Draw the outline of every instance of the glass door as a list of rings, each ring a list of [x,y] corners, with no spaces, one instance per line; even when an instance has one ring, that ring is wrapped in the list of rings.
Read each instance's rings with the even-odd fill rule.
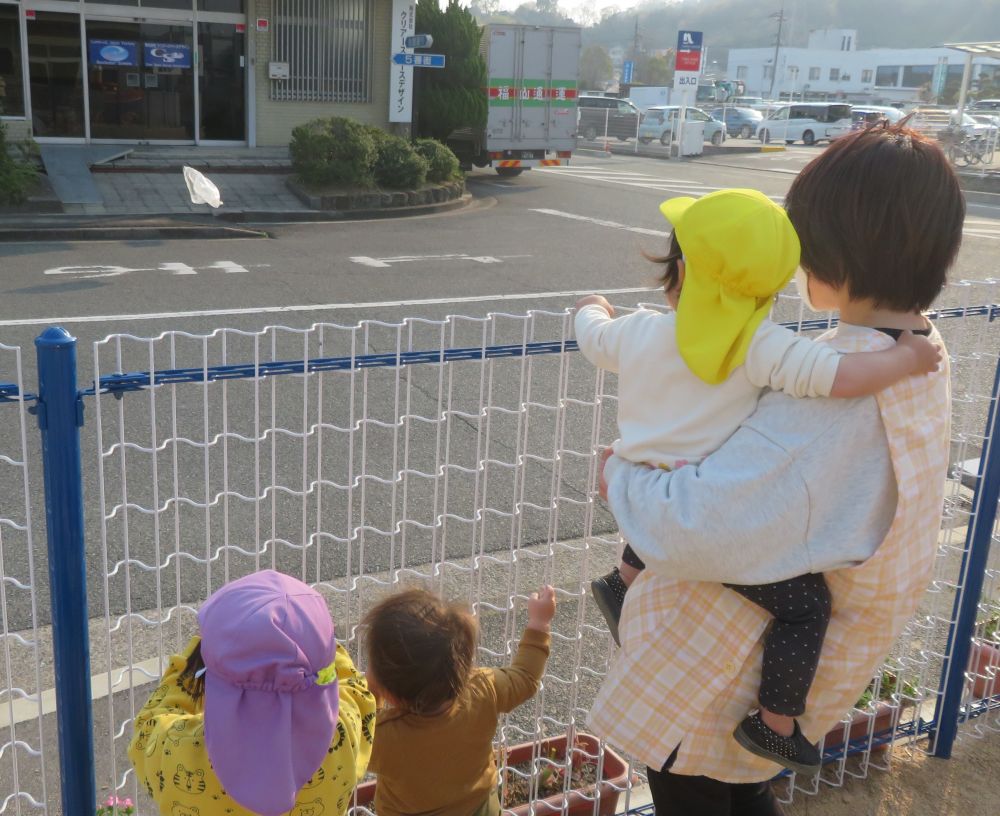
[[[223,141],[244,142],[246,138],[246,87],[245,26],[232,23],[202,23],[198,27],[198,70],[200,101],[200,141]]]
[[[32,123],[34,136],[56,138],[85,138],[84,92],[83,81],[84,69],[80,41],[81,34],[79,14],[37,11],[34,19],[27,22]]]
[[[159,141],[194,142],[194,85],[193,28],[182,22],[146,22],[88,19],[86,25],[89,84],[90,138],[97,140]]]

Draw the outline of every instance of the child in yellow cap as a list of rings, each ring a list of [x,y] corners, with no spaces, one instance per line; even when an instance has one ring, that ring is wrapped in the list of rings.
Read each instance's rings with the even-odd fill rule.
[[[575,327],[580,349],[593,364],[619,375],[618,439],[613,452],[626,460],[672,469],[698,462],[719,447],[751,415],[765,387],[798,397],[857,397],[871,395],[908,376],[937,370],[941,351],[928,340],[906,331],[891,350],[843,355],[767,320],[774,299],[790,280],[800,263],[799,239],[784,210],[757,190],[721,190],[699,199],[675,198],[661,204],[661,211],[674,227],[667,256],[651,259],[665,264],[664,286],[671,313],[642,309],[618,318],[605,298],[593,294],[578,301]],[[811,573],[772,585],[728,586],[775,616],[765,640],[759,711],[746,716],[733,734],[744,748],[798,772],[814,775],[821,762],[819,751],[805,739],[795,718],[804,712],[830,616],[831,597],[822,573]],[[645,565],[627,545],[618,568],[591,583],[594,597],[618,643],[618,623],[627,589]]]

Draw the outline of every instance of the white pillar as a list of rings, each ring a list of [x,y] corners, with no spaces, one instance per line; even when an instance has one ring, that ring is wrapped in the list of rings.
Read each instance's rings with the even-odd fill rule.
[[[968,90],[970,83],[972,69],[973,57],[972,52],[966,52],[966,58],[957,106],[957,111],[958,124],[960,127],[965,108]]]

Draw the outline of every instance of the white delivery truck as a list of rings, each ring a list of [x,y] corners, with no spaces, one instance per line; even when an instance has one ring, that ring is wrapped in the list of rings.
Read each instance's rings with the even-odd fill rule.
[[[561,27],[491,24],[484,27],[480,48],[487,68],[488,119],[484,130],[463,129],[452,134],[447,141],[466,168],[493,166],[500,175],[513,176],[533,167],[567,165],[576,146],[578,123],[577,106],[581,29],[573,27]]]

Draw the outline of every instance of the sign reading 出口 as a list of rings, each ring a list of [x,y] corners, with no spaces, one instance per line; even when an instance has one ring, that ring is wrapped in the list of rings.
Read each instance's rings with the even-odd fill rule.
[[[413,65],[392,63],[390,72],[389,99],[389,121],[395,123],[409,123],[412,119],[413,87]],[[416,8],[414,0],[393,0],[390,54],[413,53],[405,45],[406,39],[415,35],[415,16]]]

